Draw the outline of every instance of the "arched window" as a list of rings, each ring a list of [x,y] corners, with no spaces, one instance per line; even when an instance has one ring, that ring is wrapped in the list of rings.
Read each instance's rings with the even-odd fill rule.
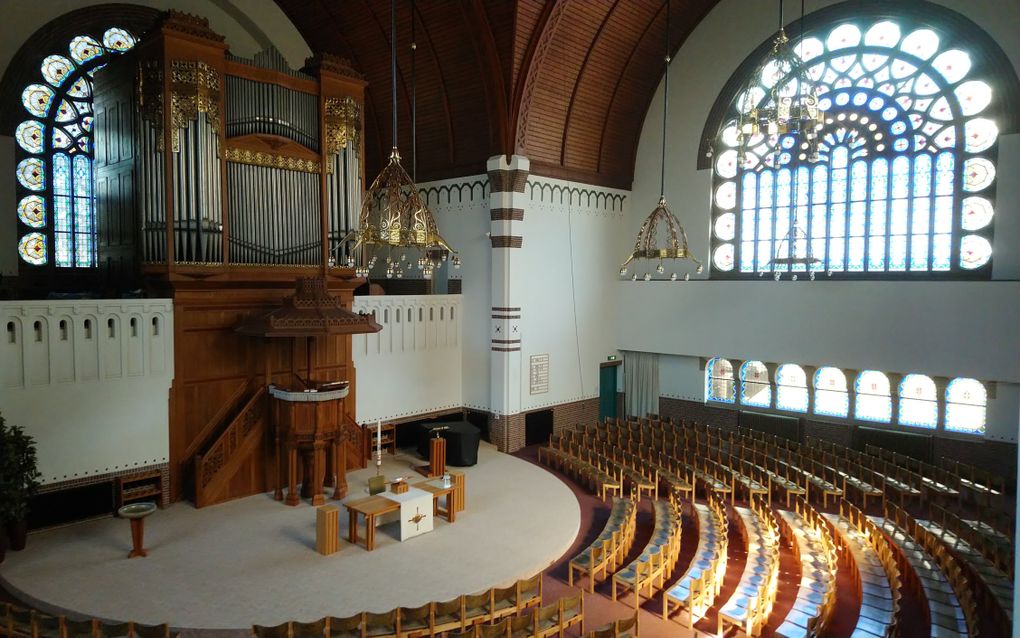
[[[801,412],[807,412],[809,400],[805,371],[800,366],[793,364],[785,364],[778,367],[776,375],[777,393],[776,404],[779,409]]]
[[[106,64],[110,56],[129,50],[136,42],[135,37],[124,29],[113,27],[93,36],[83,33],[69,40],[66,53],[55,51],[41,62],[39,80],[24,86],[21,96],[24,120],[15,128],[15,138],[19,146],[16,176],[19,186],[17,213],[21,228],[18,250],[23,262],[38,266],[50,264],[60,267],[92,267],[97,264],[95,211],[93,182],[92,95],[92,79],[94,72]]]
[[[849,413],[849,398],[846,378],[844,374],[839,368],[831,367],[822,367],[817,370],[814,376],[814,413],[819,414],[846,418]]]
[[[938,418],[937,391],[934,381],[925,375],[915,374],[908,374],[903,377],[899,389],[899,411],[898,422],[902,425],[908,425],[934,429],[937,425]]]
[[[729,360],[717,357],[710,360],[706,367],[706,382],[707,386],[706,395],[708,400],[729,403],[735,403],[735,389],[734,372],[732,364]]]
[[[855,410],[855,418],[862,420],[889,423],[892,417],[892,403],[890,391],[890,382],[884,373],[876,371],[863,371],[858,376],[855,386],[856,393]]]
[[[985,388],[978,380],[966,378],[957,378],[949,383],[946,390],[946,404],[945,429],[949,431],[977,434],[985,434],[987,393]]]
[[[767,407],[771,407],[771,389],[768,370],[764,363],[757,361],[747,361],[740,367],[741,391],[741,403],[745,405]]]
[[[770,105],[769,78],[747,78],[765,54],[751,56],[720,96],[706,130],[713,166],[712,266],[716,277],[748,278],[769,271],[808,270],[807,264],[775,265],[772,260],[790,256],[787,240],[793,228],[795,255],[819,259],[809,269],[848,279],[873,275],[989,277],[999,127],[1014,128],[1014,116],[1003,113],[1003,105],[1017,94],[1015,73],[1003,71],[1002,52],[986,34],[953,18],[950,10],[932,9],[946,20],[911,16],[866,18],[835,7],[807,17],[805,30],[790,42],[816,84],[821,109],[819,158],[807,157],[796,134],[757,135],[749,141],[741,164],[736,124],[739,104]],[[747,94],[741,89],[758,80]]]

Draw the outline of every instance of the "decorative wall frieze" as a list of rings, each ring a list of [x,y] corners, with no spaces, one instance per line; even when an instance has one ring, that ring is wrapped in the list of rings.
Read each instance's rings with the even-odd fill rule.
[[[176,133],[173,142],[173,152],[179,152],[180,148],[179,132],[188,126],[189,122],[197,120],[199,113],[205,113],[210,124],[217,132],[220,127],[220,109],[222,78],[220,72],[201,61],[187,60],[172,60],[171,65],[171,123]]]

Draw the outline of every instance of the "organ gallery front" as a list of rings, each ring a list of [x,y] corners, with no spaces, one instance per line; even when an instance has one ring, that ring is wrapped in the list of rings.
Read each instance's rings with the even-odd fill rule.
[[[96,178],[99,264],[107,285],[121,289],[144,288],[149,295],[174,298],[175,370],[169,399],[171,495],[209,504],[272,489],[281,469],[271,451],[272,429],[264,389],[271,384],[290,388],[297,375],[348,382],[351,391],[343,403],[341,427],[354,428],[356,383],[348,333],[289,346],[247,339],[233,330],[246,317],[278,308],[300,277],[324,278],[326,290],[349,312],[354,288],[362,283],[351,270],[332,266],[347,261],[340,240],[356,227],[363,191],[362,117],[365,82],[343,59],[322,54],[308,60],[302,71],[291,70],[280,53],[270,48],[248,60],[231,55],[223,37],[210,30],[205,19],[170,11],[140,39],[137,47],[95,74]],[[362,463],[360,431],[348,438],[348,457]],[[304,370],[305,361],[315,361],[315,370]]]

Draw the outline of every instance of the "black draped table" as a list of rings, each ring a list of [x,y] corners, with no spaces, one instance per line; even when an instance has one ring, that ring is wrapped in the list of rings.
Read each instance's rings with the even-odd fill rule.
[[[437,435],[447,440],[445,464],[455,466],[474,466],[477,462],[478,450],[480,439],[480,430],[475,426],[465,421],[420,424],[418,440],[418,452],[424,459],[429,459],[429,439]]]

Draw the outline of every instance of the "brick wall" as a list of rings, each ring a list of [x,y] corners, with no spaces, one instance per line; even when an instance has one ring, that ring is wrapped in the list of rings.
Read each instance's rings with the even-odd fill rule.
[[[493,415],[489,414],[489,440],[503,452],[512,453],[524,447],[526,442],[526,412],[512,415],[503,415],[496,419]],[[598,397],[553,406],[536,411],[551,410],[553,415],[553,432],[556,433],[575,426],[594,423],[598,421],[599,405]]]
[[[598,398],[584,400],[553,406],[553,429],[554,433],[579,425],[585,425],[597,423],[599,414],[599,402]]]
[[[679,420],[684,419],[727,429],[735,429],[737,425],[737,411],[707,405],[697,402],[660,396],[659,404],[660,408],[659,414],[663,417],[669,417]]]
[[[932,461],[938,466],[944,457],[986,469],[999,469],[1012,480],[1017,476],[1017,444],[996,441],[970,440],[935,435],[934,440],[934,451]],[[660,397],[660,416],[686,419],[725,428],[736,428],[738,420],[738,410],[706,405],[698,402],[664,397]],[[852,444],[854,425],[817,421],[801,418],[801,431],[803,436],[817,438],[848,446]]]

